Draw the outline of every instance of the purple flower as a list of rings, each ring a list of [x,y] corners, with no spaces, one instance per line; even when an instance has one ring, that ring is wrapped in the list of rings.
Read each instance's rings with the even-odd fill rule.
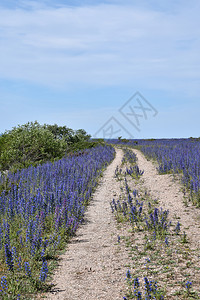
[[[129,280],[130,280],[132,276],[131,275],[130,270],[128,270],[126,274],[126,278]]]
[[[43,261],[42,267],[40,273],[40,277],[39,278],[41,282],[44,282],[46,279],[48,271],[47,262],[45,261]]]
[[[192,282],[188,281],[186,283],[186,289],[189,291],[190,290],[192,286]]]
[[[7,281],[6,276],[2,276],[1,279],[1,292],[4,294],[6,294],[6,290],[8,289],[7,285]]]
[[[24,264],[25,272],[28,277],[31,277],[31,270],[28,262],[25,262]]]
[[[10,251],[9,246],[8,244],[5,244],[5,255],[6,263],[10,271],[11,271],[15,270],[13,269],[14,267],[12,252]]]

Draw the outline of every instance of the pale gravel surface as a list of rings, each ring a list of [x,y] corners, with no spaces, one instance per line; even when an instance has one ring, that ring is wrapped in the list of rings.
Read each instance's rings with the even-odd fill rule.
[[[85,225],[81,225],[76,235],[68,246],[66,253],[61,256],[60,266],[56,271],[53,282],[56,286],[54,292],[48,294],[47,299],[83,300],[112,299],[114,300],[123,299],[124,293],[126,289],[125,278],[127,268],[124,266],[129,262],[128,257],[128,252],[123,243],[117,243],[117,236],[123,234],[122,229],[117,229],[117,224],[111,211],[110,202],[113,198],[117,198],[120,193],[120,184],[114,179],[114,173],[117,165],[120,165],[123,155],[123,151],[116,149],[116,157],[112,163],[106,169],[99,185],[93,196],[93,198],[85,216]]]
[[[192,249],[196,249],[200,247],[200,209],[195,207],[190,202],[188,208],[184,204],[184,195],[181,189],[181,184],[176,180],[174,181],[173,175],[169,174],[159,175],[156,169],[156,165],[146,159],[144,155],[138,150],[134,149],[135,154],[137,155],[138,161],[138,165],[140,169],[145,170],[142,179],[143,187],[145,186],[153,197],[159,199],[159,205],[165,209],[169,209],[170,215],[173,219],[178,217],[181,219],[177,219],[181,224],[181,231],[185,230],[190,241]]]

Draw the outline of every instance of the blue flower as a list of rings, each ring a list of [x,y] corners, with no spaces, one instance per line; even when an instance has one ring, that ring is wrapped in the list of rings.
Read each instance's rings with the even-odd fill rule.
[[[9,244],[5,244],[5,253],[6,263],[10,271],[13,271],[14,266],[13,262],[13,258],[12,253],[9,248]]]
[[[140,286],[139,281],[140,280],[136,277],[134,280],[134,287],[135,289],[139,287]]]
[[[132,277],[129,269],[126,274],[126,277],[129,281]]]
[[[192,282],[188,281],[186,283],[186,289],[189,290],[190,290],[190,289],[192,286]]]
[[[26,275],[29,277],[31,277],[31,270],[28,262],[26,262],[24,263],[25,271]]]
[[[39,278],[41,282],[44,282],[46,279],[48,271],[47,262],[45,261],[43,261],[42,267],[40,273],[40,277]]]
[[[7,285],[7,281],[6,276],[2,276],[1,279],[1,290],[2,288],[1,292],[4,294],[5,294],[7,289],[8,289]]]

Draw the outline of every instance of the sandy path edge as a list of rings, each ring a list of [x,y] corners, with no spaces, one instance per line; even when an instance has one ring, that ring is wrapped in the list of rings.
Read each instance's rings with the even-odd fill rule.
[[[169,174],[159,175],[154,164],[150,161],[147,160],[140,150],[133,149],[133,152],[137,155],[139,168],[144,171],[141,181],[143,185],[149,190],[151,195],[155,198],[158,198],[160,207],[166,210],[168,209],[170,214],[169,219],[171,215],[175,219],[181,223],[181,231],[185,230],[190,241],[193,249],[200,248],[200,209],[195,207],[190,203],[187,208],[184,204],[184,195],[181,190],[182,186],[178,181],[173,181],[173,175]]]
[[[128,261],[128,251],[122,243],[118,244],[117,239],[118,234],[122,234],[116,226],[116,222],[110,208],[110,203],[115,195],[116,199],[120,193],[120,184],[114,179],[114,173],[117,165],[120,165],[123,154],[122,150],[116,149],[116,157],[103,173],[103,177],[97,189],[94,194],[90,204],[85,215],[85,225],[81,225],[76,235],[69,244],[65,254],[61,256],[60,267],[56,270],[53,282],[57,287],[54,291],[46,295],[48,299],[84,300],[99,299],[111,299],[116,300],[124,298],[122,290],[125,290],[125,276],[127,269],[125,265]]]

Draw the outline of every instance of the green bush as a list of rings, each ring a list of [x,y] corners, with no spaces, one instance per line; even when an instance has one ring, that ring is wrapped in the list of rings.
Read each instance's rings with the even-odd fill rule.
[[[52,161],[61,158],[66,154],[97,146],[98,145],[104,143],[103,141],[90,141],[91,136],[83,129],[74,130],[65,126],[58,126],[57,124],[51,125],[45,124],[41,125],[36,121],[34,122],[29,122],[23,125],[19,125],[11,130],[6,132],[0,136],[0,171],[7,170],[15,171],[19,169],[25,168],[31,165],[36,165],[48,161]]]
[[[54,135],[50,131],[46,129],[37,122],[32,122],[16,127],[9,131],[7,131],[1,136],[0,151],[0,166],[2,170],[23,168],[33,164],[33,165],[38,163],[43,162],[57,158],[61,158],[65,153],[67,149],[67,142],[63,139],[55,139]]]

